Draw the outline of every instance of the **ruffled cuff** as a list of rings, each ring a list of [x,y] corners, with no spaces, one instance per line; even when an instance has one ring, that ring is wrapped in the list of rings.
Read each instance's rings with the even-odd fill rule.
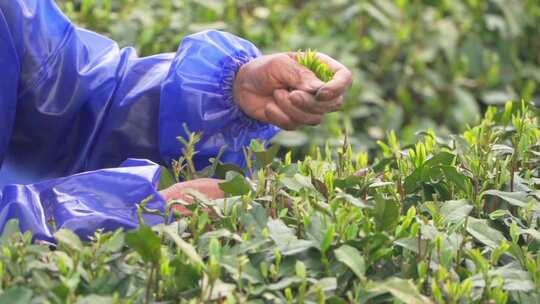
[[[251,118],[244,113],[234,100],[234,95],[233,88],[235,79],[238,72],[242,66],[256,58],[248,55],[244,52],[239,52],[225,59],[222,65],[222,74],[220,77],[220,83],[221,93],[223,96],[223,106],[231,109],[231,115],[239,120],[233,133],[237,133],[242,129],[248,128],[253,131],[263,128],[267,128],[268,124],[262,122]]]
[[[183,147],[177,139],[178,136],[187,137],[183,128],[184,123],[191,132],[202,132],[202,139],[196,148],[198,152],[195,162],[198,169],[208,165],[208,158],[216,156],[221,148],[225,146],[224,160],[243,165],[242,147],[248,146],[252,139],[268,140],[278,132],[279,128],[250,118],[236,104],[233,97],[233,86],[236,75],[241,66],[261,55],[259,50],[250,42],[228,33],[216,31],[205,31],[185,38],[182,42],[162,87],[160,107],[160,150],[163,160],[168,163],[179,156]]]

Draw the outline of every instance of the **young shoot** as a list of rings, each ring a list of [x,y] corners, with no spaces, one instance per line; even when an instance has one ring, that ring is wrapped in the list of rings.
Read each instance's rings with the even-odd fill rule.
[[[312,50],[309,49],[303,52],[301,51],[298,52],[297,59],[299,63],[306,67],[310,70],[322,81],[327,82],[331,80],[335,74],[326,63],[322,62],[318,55]]]

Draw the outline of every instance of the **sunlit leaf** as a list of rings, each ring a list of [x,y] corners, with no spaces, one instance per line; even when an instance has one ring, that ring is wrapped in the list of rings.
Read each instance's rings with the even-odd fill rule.
[[[72,231],[67,229],[62,229],[54,233],[54,237],[59,243],[60,244],[69,248],[72,250],[79,252],[83,250],[83,245],[81,241],[77,235]]]
[[[424,304],[433,303],[430,299],[422,295],[411,281],[395,277],[376,284],[369,290],[375,292],[386,292],[390,293],[397,299],[407,304]]]
[[[499,231],[489,226],[488,221],[469,217],[468,222],[467,228],[467,232],[472,235],[475,239],[492,248],[498,247],[501,242],[506,240],[503,234]]]
[[[347,266],[351,270],[360,278],[363,278],[366,270],[365,260],[357,249],[348,245],[343,245],[334,251],[337,260],[341,262]]]

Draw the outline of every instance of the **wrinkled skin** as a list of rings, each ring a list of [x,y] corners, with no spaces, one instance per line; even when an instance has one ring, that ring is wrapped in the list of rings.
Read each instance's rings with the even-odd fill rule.
[[[254,119],[273,124],[285,130],[293,130],[305,125],[315,125],[321,122],[324,114],[338,110],[342,106],[344,94],[352,82],[351,72],[344,66],[326,55],[317,52],[318,57],[329,66],[335,73],[334,78],[326,84],[320,80],[309,70],[297,62],[295,53],[279,53],[258,58],[243,66],[239,71],[236,78],[234,88],[234,98],[237,103],[247,115]]]
[[[180,199],[188,203],[193,203],[193,200],[189,193],[192,189],[203,194],[210,199],[214,199],[223,198],[224,194],[217,184],[223,181],[218,179],[204,178],[178,183],[164,190],[160,191],[160,193],[166,201]],[[191,211],[184,207],[179,205],[175,205],[174,209],[182,214],[187,216],[191,215]]]
[[[293,130],[306,125],[316,125],[322,122],[324,114],[339,110],[343,102],[343,96],[352,83],[352,76],[350,71],[340,63],[326,55],[321,53],[317,53],[320,59],[328,65],[335,73],[334,78],[327,83],[322,82],[309,70],[297,62],[295,53],[279,53],[260,57],[242,66],[237,74],[234,85],[234,100],[244,112],[253,119],[273,124],[285,130]],[[192,202],[192,199],[185,193],[190,189],[197,191],[212,199],[223,198],[224,194],[218,186],[220,180],[207,178],[178,183],[160,192],[167,201],[174,199],[182,199],[187,202]],[[177,208],[177,210],[186,215],[191,215],[190,211],[184,208]]]

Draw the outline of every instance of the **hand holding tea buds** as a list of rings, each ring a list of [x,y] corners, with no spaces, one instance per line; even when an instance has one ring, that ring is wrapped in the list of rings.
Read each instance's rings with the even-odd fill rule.
[[[352,82],[352,76],[350,71],[340,63],[326,55],[309,51],[304,53],[282,53],[260,57],[244,65],[237,74],[234,85],[234,97],[236,102],[248,116],[258,120],[276,125],[283,129],[290,130],[296,129],[304,125],[315,125],[321,122],[324,114],[338,110],[342,106],[344,94]],[[302,63],[313,64],[313,71]],[[316,74],[322,75],[321,72],[325,75],[321,81]]]

